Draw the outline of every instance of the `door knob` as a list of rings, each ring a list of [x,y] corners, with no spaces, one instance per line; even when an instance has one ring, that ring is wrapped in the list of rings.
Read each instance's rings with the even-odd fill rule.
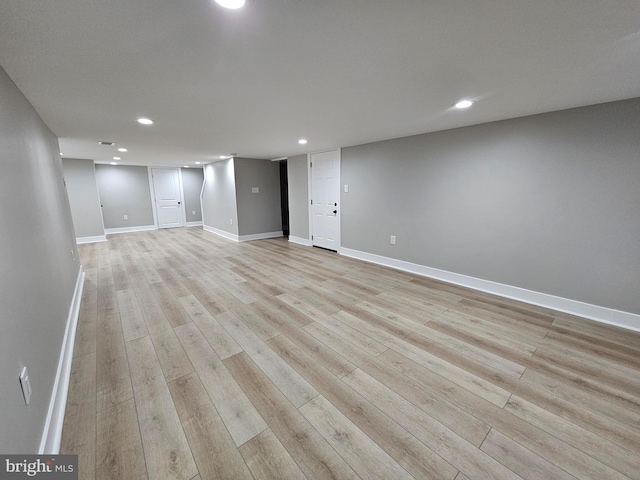
[[[334,210],[333,213],[336,214],[337,214],[337,210]]]

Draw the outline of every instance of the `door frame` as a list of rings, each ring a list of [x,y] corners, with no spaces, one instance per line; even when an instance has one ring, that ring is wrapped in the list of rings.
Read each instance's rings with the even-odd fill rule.
[[[182,174],[182,169],[179,167],[151,166],[147,166],[148,175],[153,216],[155,228],[160,229],[158,218],[155,194],[155,189],[153,181],[153,169],[176,170],[178,171],[178,175],[180,192],[180,212],[182,224],[182,227],[186,227],[186,208],[184,198],[184,192]]]
[[[336,234],[337,244],[337,253],[341,253],[341,224],[342,214],[341,216],[342,198],[341,171],[341,148],[337,148],[335,149],[329,149],[312,152],[307,154],[308,191],[308,199],[307,203],[308,207],[309,229],[309,245],[313,247],[313,209],[312,205],[313,191],[312,186],[313,182],[311,161],[312,163],[312,155],[329,152],[337,152],[338,160],[338,170],[337,175],[338,189],[340,196],[339,204],[337,208],[339,217],[337,224],[337,230]]]

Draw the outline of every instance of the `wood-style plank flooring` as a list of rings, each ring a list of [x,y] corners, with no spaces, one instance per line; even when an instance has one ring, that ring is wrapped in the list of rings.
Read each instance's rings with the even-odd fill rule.
[[[79,454],[80,479],[87,479],[343,479],[640,479],[640,334],[347,258],[323,250],[294,245],[281,238],[237,244],[194,227],[109,236],[109,242],[79,246],[86,277],[76,338],[61,452]]]

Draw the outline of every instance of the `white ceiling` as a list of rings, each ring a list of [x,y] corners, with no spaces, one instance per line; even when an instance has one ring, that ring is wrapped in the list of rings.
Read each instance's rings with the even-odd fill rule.
[[[244,157],[275,158],[603,102],[640,96],[640,1],[629,0],[250,0],[243,10],[227,11],[208,0],[0,0],[0,63],[56,135],[66,156],[108,162],[119,145],[129,149],[120,163],[171,166],[206,162],[232,152]],[[477,99],[477,105],[466,111],[454,111],[450,106],[462,97]],[[134,120],[145,115],[157,122],[145,128]],[[116,147],[97,146],[99,140],[116,141]],[[300,137],[309,138],[306,146],[297,145]]]

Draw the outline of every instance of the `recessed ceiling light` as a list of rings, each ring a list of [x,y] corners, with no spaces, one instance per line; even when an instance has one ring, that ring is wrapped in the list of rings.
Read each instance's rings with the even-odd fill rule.
[[[118,165],[118,163],[116,162],[110,162],[111,165]]]
[[[184,165],[184,168],[189,168],[189,166],[188,165]]]
[[[200,165],[202,163],[198,161],[195,162],[196,165]]]
[[[113,157],[113,160],[121,160],[121,158],[116,156],[117,157]]]
[[[458,109],[464,109],[468,108],[473,105],[474,101],[470,100],[465,99],[465,100],[458,101],[454,106]]]
[[[100,145],[107,146],[111,146],[115,145],[115,142],[105,141],[99,141],[98,144]]]
[[[139,118],[137,119],[138,123],[145,125],[150,125],[154,123],[153,120],[146,118]]]
[[[215,0],[216,3],[225,8],[232,9],[238,9],[245,5],[245,0]]]
[[[127,152],[129,151],[125,148],[118,148],[118,151],[121,152]]]
[[[66,155],[62,152],[60,152],[60,155],[62,156]]]
[[[308,141],[306,139],[302,138],[303,139],[299,139],[298,142],[299,144],[304,145],[308,143]]]
[[[220,154],[219,159],[226,159],[231,157],[225,155],[221,155]]]

